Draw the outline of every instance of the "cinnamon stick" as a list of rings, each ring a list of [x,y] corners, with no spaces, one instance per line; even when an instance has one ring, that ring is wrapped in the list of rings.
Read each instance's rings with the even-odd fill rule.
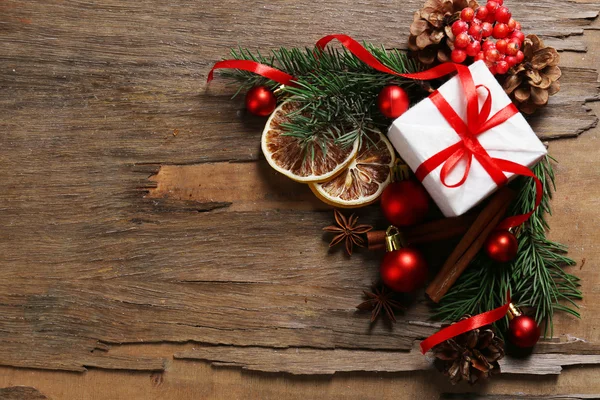
[[[468,230],[477,217],[477,213],[470,213],[457,217],[447,218],[426,223],[415,226],[402,229],[401,231],[405,240],[409,244],[418,244],[427,243],[445,240],[462,235]],[[369,231],[367,234],[368,250],[385,250],[385,231]]]
[[[426,291],[431,300],[437,303],[448,291],[467,267],[482,247],[490,233],[495,229],[505,214],[516,194],[515,192],[507,187],[501,187],[479,214],[460,242],[448,258],[442,268],[427,288]]]
[[[448,218],[442,219],[403,229],[402,232],[406,239],[407,243],[412,244],[419,244],[445,240],[459,236],[465,233],[473,223],[478,215],[474,213],[469,213],[458,217]]]
[[[385,250],[385,242],[386,232],[382,230],[374,231],[367,232],[367,246],[368,250],[372,251]]]

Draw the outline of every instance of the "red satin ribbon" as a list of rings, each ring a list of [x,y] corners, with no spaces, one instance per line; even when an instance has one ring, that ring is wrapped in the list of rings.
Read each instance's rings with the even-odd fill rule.
[[[477,315],[453,324],[443,329],[423,340],[420,344],[422,354],[426,353],[433,347],[447,340],[469,331],[491,324],[501,319],[507,314],[511,300],[508,294],[506,304],[497,308]]]
[[[208,83],[214,78],[214,71],[218,69],[237,69],[252,72],[279,83],[285,85],[295,86],[295,78],[288,74],[275,68],[253,61],[247,60],[225,60],[216,63],[208,74],[207,81]]]
[[[437,90],[429,98],[462,140],[441,151],[422,163],[415,172],[416,177],[421,181],[430,173],[438,167],[443,164],[440,176],[442,184],[451,188],[461,186],[467,180],[473,157],[478,161],[498,186],[506,185],[507,179],[504,172],[527,176],[533,178],[536,183],[536,203],[534,209],[529,213],[507,218],[499,224],[498,229],[508,229],[519,225],[526,221],[540,204],[542,196],[542,185],[538,178],[526,167],[507,160],[491,157],[479,142],[477,136],[505,122],[519,112],[513,104],[509,104],[490,118],[491,104],[491,94],[488,88],[483,85],[475,85],[469,68],[461,64],[445,63],[423,72],[411,74],[401,74],[383,65],[380,61],[358,42],[346,35],[337,34],[325,36],[317,42],[316,47],[323,50],[328,43],[335,39],[359,59],[378,71],[406,78],[420,80],[430,80],[440,78],[457,71],[467,102],[467,119],[466,124]],[[466,159],[466,167],[462,177],[456,184],[447,184],[447,177],[462,159]],[[487,96],[480,111],[477,91],[482,88],[487,91]]]

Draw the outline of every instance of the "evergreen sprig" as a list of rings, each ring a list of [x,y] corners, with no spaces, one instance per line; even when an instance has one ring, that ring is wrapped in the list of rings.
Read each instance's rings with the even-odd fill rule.
[[[508,265],[499,265],[483,254],[479,254],[453,287],[442,299],[437,307],[434,317],[444,320],[454,321],[466,314],[474,315],[493,309],[505,303],[506,292],[510,291],[514,303],[522,307],[530,307],[535,309],[535,317],[539,324],[545,322],[543,335],[553,334],[553,311],[563,311],[580,318],[575,301],[583,297],[579,288],[579,278],[566,272],[563,268],[576,263],[565,255],[566,246],[547,239],[546,232],[549,227],[545,216],[551,214],[550,201],[554,189],[554,174],[550,158],[546,157],[534,167],[533,171],[543,184],[542,204],[516,234],[519,242],[519,254],[516,260]],[[535,202],[535,183],[530,178],[520,178],[512,185],[520,190],[512,208],[512,215],[523,214],[533,209]],[[509,322],[507,318],[498,322],[500,332],[505,330]]]
[[[425,97],[426,93],[421,86],[413,81],[377,71],[367,65],[345,49],[329,48],[322,50],[312,48],[300,49],[283,49],[273,50],[267,57],[241,48],[230,52],[234,59],[251,60],[277,68],[295,77],[297,85],[281,87],[276,83],[253,73],[237,70],[222,71],[222,76],[234,80],[240,87],[237,93],[257,85],[264,85],[280,92],[280,97],[296,103],[299,108],[288,116],[289,120],[282,125],[286,135],[295,137],[307,149],[306,154],[315,154],[311,146],[318,146],[325,150],[325,142],[332,141],[342,147],[352,145],[357,140],[368,138],[370,132],[386,129],[390,121],[379,112],[376,102],[378,94],[386,85],[393,84],[403,87],[409,94],[409,98],[418,99]],[[416,72],[421,69],[420,65],[401,51],[394,49],[390,50],[365,44],[366,48],[383,64],[400,73]]]

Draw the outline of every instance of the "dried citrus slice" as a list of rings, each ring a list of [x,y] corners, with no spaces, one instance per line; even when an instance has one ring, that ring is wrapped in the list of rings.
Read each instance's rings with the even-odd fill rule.
[[[365,206],[376,201],[391,180],[391,169],[395,161],[395,153],[393,147],[384,135],[380,132],[364,139],[356,157],[345,170],[331,180],[321,183],[311,183],[309,186],[316,196],[326,203],[341,208],[353,208]]]
[[[271,167],[295,181],[306,183],[326,181],[334,177],[348,166],[358,152],[358,140],[351,146],[343,147],[335,144],[333,139],[325,144],[325,150],[318,145],[307,148],[297,138],[285,135],[281,125],[289,120],[288,114],[298,108],[293,102],[285,102],[275,110],[268,120],[264,129],[261,142],[262,151]]]

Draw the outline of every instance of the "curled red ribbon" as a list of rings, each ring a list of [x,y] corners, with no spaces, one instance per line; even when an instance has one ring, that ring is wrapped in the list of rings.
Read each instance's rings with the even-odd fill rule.
[[[288,85],[295,86],[295,78],[291,75],[270,66],[253,61],[247,60],[225,60],[216,63],[210,71],[207,78],[207,82],[210,82],[214,77],[214,71],[218,69],[237,69],[252,72],[279,83],[283,85]]]
[[[423,340],[420,344],[422,354],[426,353],[433,347],[447,340],[469,331],[494,323],[504,317],[507,313],[511,302],[510,295],[507,295],[507,303],[497,308],[477,315],[453,324],[443,329]]]
[[[528,213],[507,218],[499,224],[498,229],[507,229],[520,225],[530,217],[540,204],[542,197],[542,185],[538,178],[526,167],[507,160],[491,157],[479,142],[477,136],[505,122],[519,112],[513,104],[509,104],[490,118],[491,104],[491,95],[489,89],[483,85],[475,86],[469,67],[460,64],[444,63],[421,73],[407,74],[399,73],[385,66],[372,54],[358,42],[347,35],[336,34],[326,36],[319,40],[316,45],[322,51],[328,43],[335,39],[359,59],[378,71],[406,78],[420,80],[430,80],[440,78],[457,71],[467,102],[467,119],[466,124],[437,90],[429,98],[459,136],[461,140],[455,144],[441,151],[423,162],[415,172],[416,177],[421,181],[430,173],[438,167],[443,164],[440,176],[442,184],[448,187],[459,187],[467,180],[473,157],[478,161],[498,186],[506,185],[507,179],[504,172],[531,177],[536,181],[536,203],[534,209]],[[462,178],[456,184],[448,184],[446,180],[449,174],[458,164],[461,159],[466,159],[466,167]],[[480,111],[477,91],[480,87],[487,91],[487,96]]]

